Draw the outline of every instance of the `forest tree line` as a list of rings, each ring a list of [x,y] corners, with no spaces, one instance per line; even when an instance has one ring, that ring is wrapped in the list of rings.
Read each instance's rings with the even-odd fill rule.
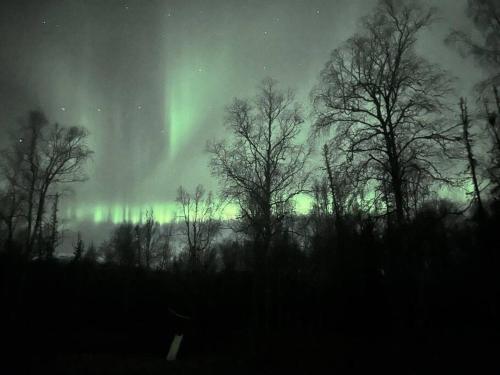
[[[106,264],[164,272],[198,280],[191,293],[206,301],[195,291],[211,275],[220,275],[228,285],[238,274],[248,278],[246,298],[251,300],[254,344],[282,325],[293,324],[313,330],[327,326],[331,317],[354,320],[361,307],[382,306],[396,316],[391,324],[423,328],[436,316],[441,297],[462,307],[460,275],[475,275],[475,298],[486,300],[483,313],[493,320],[497,314],[498,277],[494,268],[499,265],[497,234],[500,222],[500,18],[500,9],[494,1],[469,0],[467,12],[482,39],[473,39],[461,30],[453,31],[445,41],[449,48],[476,60],[488,75],[469,98],[455,97],[452,76],[442,67],[419,54],[416,47],[420,34],[436,21],[438,13],[421,2],[381,0],[373,12],[361,19],[358,31],[332,52],[310,94],[311,114],[307,114],[290,89],[284,89],[272,78],[263,79],[253,98],[233,100],[225,109],[225,124],[232,137],[207,144],[212,174],[219,180],[220,199],[200,186],[191,192],[179,186],[177,200],[181,214],[180,233],[172,225],[159,226],[150,210],[140,224],[123,223],[115,228],[109,240],[96,248],[77,237],[73,262],[97,265],[97,257],[102,256]],[[85,162],[93,155],[87,144],[88,134],[84,128],[49,125],[42,112],[33,111],[2,155],[1,236],[3,252],[31,259],[51,259],[60,239],[58,206],[67,186],[85,179]],[[294,213],[294,200],[303,193],[313,197],[313,207],[307,216]],[[219,219],[222,202],[231,202],[239,207],[239,219],[226,223]],[[440,197],[440,190],[447,187],[467,191],[467,202],[457,202]],[[306,311],[296,297],[303,296],[315,314],[314,321],[305,322],[288,310]],[[180,253],[173,251],[172,236],[181,233],[185,245]],[[325,300],[333,300],[345,309],[328,310]],[[222,238],[221,231],[228,225],[234,235]],[[439,287],[440,280],[450,280]]]

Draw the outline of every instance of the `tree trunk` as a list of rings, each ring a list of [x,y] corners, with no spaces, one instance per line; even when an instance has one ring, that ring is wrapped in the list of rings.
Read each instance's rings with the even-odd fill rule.
[[[474,190],[474,194],[478,205],[478,212],[481,216],[483,214],[484,210],[482,202],[476,170],[476,162],[474,158],[472,148],[469,131],[469,124],[468,112],[465,100],[461,97],[460,102],[461,117],[463,128],[463,138],[466,150],[468,163],[469,165],[471,178],[473,183]]]
[[[32,238],[30,242],[30,248],[33,249],[35,245],[35,241],[37,241],[38,250],[39,256],[42,256],[42,251],[41,244],[42,234],[41,229],[44,211],[45,201],[46,196],[49,183],[48,185],[47,183],[40,193],[37,210]]]
[[[341,231],[341,214],[338,200],[336,195],[334,182],[333,173],[328,156],[328,147],[325,143],[324,148],[324,159],[326,168],[330,191],[332,198],[332,203],[333,209],[335,216],[335,222],[339,236]]]
[[[396,209],[396,217],[398,225],[399,226],[403,224],[405,220],[404,209],[404,201],[402,187],[402,183],[401,179],[399,175],[399,168],[393,170],[392,180],[392,184]]]

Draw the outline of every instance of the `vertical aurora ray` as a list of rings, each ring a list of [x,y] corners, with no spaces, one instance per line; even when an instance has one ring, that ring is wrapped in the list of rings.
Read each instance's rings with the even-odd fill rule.
[[[205,133],[206,129],[201,128],[203,121],[207,121],[206,117],[212,103],[206,99],[216,97],[217,84],[213,80],[212,75],[220,76],[222,67],[217,67],[215,62],[208,56],[204,55],[196,45],[187,47],[182,45],[172,49],[174,56],[168,57],[165,85],[165,128],[168,139],[167,161],[172,164],[184,151],[193,149],[193,140],[201,138],[199,131]],[[206,66],[210,66],[211,72],[206,71]]]
[[[168,142],[168,160],[173,162],[181,150],[186,144],[192,134],[195,121],[195,115],[196,103],[194,102],[196,90],[191,81],[191,74],[182,71],[179,75],[180,79],[176,79],[169,84],[166,107],[167,111],[165,118],[168,122],[167,126]]]
[[[205,143],[221,124],[223,108],[236,92],[225,92],[230,88],[235,88],[232,84],[236,81],[233,75],[234,55],[237,51],[221,34],[214,34],[213,25],[207,23],[203,13],[199,13],[194,18],[192,14],[179,12],[176,16],[176,24],[172,24],[172,18],[166,17],[164,35],[176,35],[167,39],[163,47],[165,64],[164,77],[164,132],[167,138],[168,149],[165,155],[168,163],[184,162],[195,154],[202,154],[205,147]]]
[[[196,71],[194,66],[196,59],[196,45],[191,45],[187,42],[182,29],[175,30],[176,38],[174,41],[169,41],[165,46],[166,64],[164,88],[165,92],[164,97],[165,102],[164,104],[165,112],[164,117],[168,148],[166,158],[168,163],[173,163],[188,141],[193,131],[196,121],[197,114],[200,110],[200,103],[198,99],[199,95],[200,83],[196,76]],[[169,21],[167,18],[166,22],[167,28],[165,33],[169,34]]]
[[[115,204],[79,205],[75,207],[68,207],[65,211],[65,215],[67,219],[77,220],[79,222],[91,222],[95,224],[110,223],[117,225],[123,223],[131,223],[136,224],[143,223],[147,212],[151,210],[156,221],[161,224],[176,222],[182,219],[180,215],[180,208],[177,202],[153,202],[148,204],[135,205],[123,204]],[[237,205],[229,204],[224,207],[216,218],[222,220],[228,220],[237,219],[239,212]]]

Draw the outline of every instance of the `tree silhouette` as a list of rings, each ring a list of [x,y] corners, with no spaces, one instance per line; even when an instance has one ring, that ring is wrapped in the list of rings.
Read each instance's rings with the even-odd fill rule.
[[[162,231],[160,232],[159,237],[155,251],[154,257],[156,262],[157,269],[161,270],[166,271],[170,268],[173,256],[173,247],[172,243],[173,231],[174,226],[170,223],[162,227]]]
[[[481,198],[481,192],[477,169],[478,167],[478,163],[473,151],[473,138],[470,132],[470,127],[471,125],[467,105],[465,99],[461,98],[459,103],[460,109],[460,116],[463,132],[463,137],[462,137],[465,149],[466,158],[468,165],[467,172],[468,170],[473,187],[473,201],[477,202],[478,214],[481,215],[484,213],[484,209],[483,202]]]
[[[211,166],[213,174],[218,177],[224,195],[238,204],[246,230],[259,245],[263,252],[262,257],[266,257],[272,237],[275,235],[280,223],[291,210],[293,198],[305,190],[309,174],[305,167],[306,161],[309,153],[306,146],[297,142],[297,138],[302,129],[303,119],[300,107],[294,100],[294,93],[290,90],[284,92],[279,90],[275,80],[269,78],[262,81],[257,95],[253,101],[237,99],[228,107],[226,121],[232,136],[229,141],[215,142],[208,147],[212,155]]]
[[[252,239],[254,264],[252,303],[254,314],[253,342],[255,350],[262,350],[262,345],[270,331],[273,299],[273,286],[270,267],[271,258],[270,254],[271,244],[283,230],[284,221],[293,212],[293,198],[305,191],[310,173],[305,167],[309,152],[305,145],[297,142],[303,123],[301,109],[295,101],[292,90],[284,92],[278,89],[276,81],[269,78],[262,81],[257,95],[253,101],[237,99],[228,107],[226,121],[232,136],[228,141],[217,142],[210,145],[212,173],[219,178],[223,195],[239,205],[243,230]]]
[[[79,262],[83,257],[85,253],[85,245],[80,232],[77,233],[77,238],[76,242],[73,246],[74,251],[73,254],[73,262]]]
[[[22,177],[20,168],[22,159],[14,156],[10,153],[4,153],[1,166],[2,170],[3,180],[2,178],[3,185],[0,191],[0,219],[7,229],[7,234],[4,245],[7,250],[12,250],[13,243],[16,230],[19,224],[21,224],[24,218],[23,211],[26,201],[26,193],[20,188],[22,181]]]
[[[3,162],[5,175],[9,188],[7,197],[11,200],[8,205],[10,209],[7,216],[11,222],[13,217],[20,216],[15,211],[22,207],[22,215],[26,223],[25,248],[25,256],[32,257],[36,246],[40,256],[43,249],[43,225],[46,212],[46,204],[51,190],[62,184],[84,181],[86,177],[84,170],[85,163],[92,153],[87,144],[88,133],[84,128],[75,126],[63,127],[57,124],[49,125],[43,113],[39,111],[33,111],[29,113],[27,122],[23,124],[18,135],[12,142],[10,148],[3,153]],[[22,197],[22,205],[18,205],[20,197]]]
[[[493,91],[496,105],[496,109],[491,112],[486,105],[486,110],[489,134],[491,138],[491,144],[490,155],[491,161],[490,166],[488,169],[490,179],[493,183],[493,187],[492,191],[495,196],[500,196],[500,99],[497,87],[493,86]]]
[[[482,91],[492,85],[496,86],[500,84],[500,6],[497,0],[468,0],[467,14],[473,22],[476,28],[482,36],[481,40],[476,39],[462,30],[455,30],[451,32],[445,40],[447,44],[455,46],[462,55],[467,56],[472,56],[476,61],[490,70],[488,78],[479,83],[478,88]]]
[[[450,90],[450,80],[444,71],[415,52],[415,46],[419,32],[432,23],[435,10],[425,8],[418,3],[386,1],[381,1],[374,13],[364,18],[362,30],[334,51],[320,75],[320,82],[312,91],[316,130],[334,130],[340,149],[347,153],[348,159],[370,173],[373,182],[380,186],[384,185],[390,210],[394,210],[397,222],[402,224],[406,220],[405,208],[409,202],[405,190],[410,182],[409,175],[426,174],[431,180],[446,181],[436,164],[440,156],[447,152],[449,143],[456,140],[451,133],[457,127],[453,126],[446,127],[439,116],[445,109],[445,99]]]
[[[467,14],[474,24],[481,37],[478,39],[462,30],[453,30],[444,41],[448,44],[453,46],[464,56],[470,56],[483,67],[488,77],[477,84],[477,88],[484,102],[485,112],[488,130],[491,137],[491,164],[488,170],[490,179],[493,184],[492,194],[498,195],[500,183],[500,134],[498,117],[500,112],[500,102],[497,88],[500,83],[500,6],[497,0],[468,0]],[[494,110],[490,110],[489,102],[493,96]]]
[[[189,265],[192,270],[198,269],[204,256],[209,250],[215,238],[220,230],[220,221],[218,216],[220,213],[221,204],[215,201],[211,192],[207,193],[202,185],[198,185],[195,190],[194,194],[189,193],[186,189],[181,186],[178,189],[177,201],[181,207],[181,217],[185,224],[183,233],[187,241],[187,248],[189,256]]]
[[[93,242],[91,242],[89,246],[87,248],[83,256],[82,260],[87,263],[90,264],[95,264],[97,261],[98,257],[97,250],[95,247]]]
[[[50,258],[54,255],[54,253],[62,238],[59,229],[59,207],[60,193],[56,193],[50,197],[52,200],[52,206],[49,221],[45,225],[45,231],[44,240],[45,248],[43,256]]]
[[[154,220],[154,213],[152,209],[146,212],[146,220],[144,224],[142,229],[144,240],[143,248],[144,258],[144,263],[146,268],[150,268],[152,264],[154,252],[155,242],[157,238],[158,227],[158,223]]]
[[[135,241],[136,237],[136,233],[134,229],[134,225],[130,223],[124,223],[114,228],[111,238],[109,242],[102,245],[106,262],[113,263],[126,267],[133,267],[137,265],[137,242]]]

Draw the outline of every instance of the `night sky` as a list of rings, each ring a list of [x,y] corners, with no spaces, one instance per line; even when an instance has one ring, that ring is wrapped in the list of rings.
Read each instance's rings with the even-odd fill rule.
[[[112,215],[118,221],[125,205],[138,208],[153,206],[157,214],[165,216],[175,197],[177,188],[181,183],[190,189],[201,182],[209,189],[216,189],[216,180],[210,176],[205,148],[207,140],[224,137],[226,133],[223,124],[224,108],[235,96],[246,97],[254,95],[256,86],[263,77],[270,76],[279,80],[283,87],[293,87],[308,113],[308,95],[331,51],[355,32],[360,17],[371,11],[376,0],[317,0],[241,1],[235,0],[171,1],[38,0],[34,1],[2,0],[0,8],[0,118],[2,130],[15,131],[18,119],[30,109],[42,108],[51,120],[67,125],[83,125],[91,131],[90,143],[95,153],[89,168],[89,181],[75,187],[75,195],[65,203],[83,219],[102,221]],[[439,63],[457,77],[456,103],[460,95],[470,95],[470,89],[481,77],[479,69],[445,45],[443,39],[452,28],[472,29],[465,15],[465,0],[433,0],[432,4],[440,9],[441,20],[422,36],[419,49],[432,61]]]

